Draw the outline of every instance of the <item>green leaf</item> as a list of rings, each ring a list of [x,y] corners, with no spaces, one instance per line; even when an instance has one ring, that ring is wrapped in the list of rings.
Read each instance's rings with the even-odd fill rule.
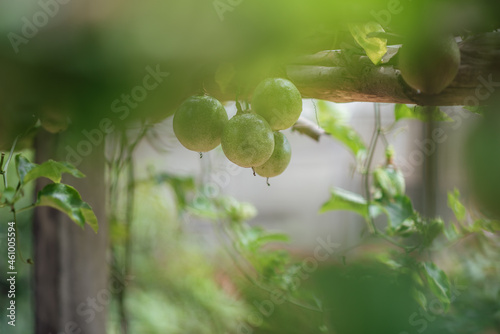
[[[419,290],[415,288],[413,288],[412,291],[412,296],[415,301],[425,310],[427,310],[427,299],[423,293]]]
[[[225,93],[227,89],[227,88],[233,79],[236,73],[234,66],[232,63],[224,63],[220,65],[216,71],[215,76],[215,80],[216,82],[219,86],[222,92]]]
[[[229,219],[233,222],[240,223],[251,219],[256,216],[257,212],[256,208],[252,204],[238,201],[235,198],[227,196],[228,197],[222,197],[217,200],[218,206],[222,208]]]
[[[434,295],[441,301],[446,311],[448,308],[450,303],[451,293],[451,289],[449,280],[446,274],[432,262],[424,262],[423,267],[424,276],[426,277],[429,288]]]
[[[80,195],[76,189],[68,185],[59,183],[53,183],[46,186],[40,191],[38,193],[38,199],[35,206],[48,206],[66,213],[70,219],[83,228],[86,222],[97,234],[98,228],[98,224],[97,219],[90,205],[82,200]]]
[[[33,168],[26,174],[24,178],[24,182],[27,183],[31,181],[40,177],[44,177],[48,178],[54,182],[58,184],[61,180],[63,173],[67,173],[72,175],[77,178],[82,178],[86,176],[82,173],[71,164],[67,162],[58,162],[51,160],[49,160],[40,165],[37,165]]]
[[[214,205],[213,201],[205,196],[199,196],[195,197],[193,201],[189,204],[187,208],[189,212],[201,218],[205,218],[210,220],[214,220],[219,218],[220,214],[218,208]]]
[[[14,203],[14,198],[16,194],[16,189],[12,187],[9,187],[0,192],[0,197],[2,200],[1,202],[6,204],[10,204]]]
[[[444,234],[446,238],[450,241],[453,241],[457,239],[460,235],[460,234],[457,228],[454,223],[449,223],[449,225],[444,228]]]
[[[405,221],[410,221],[414,216],[414,210],[412,205],[411,200],[408,196],[396,196],[393,200],[384,202],[378,202],[382,209],[386,212],[388,219],[388,229],[390,233],[396,232],[400,226],[402,226]]]
[[[362,160],[366,153],[366,147],[361,137],[353,128],[348,125],[348,115],[344,113],[336,107],[336,104],[328,101],[318,100],[316,104],[318,113],[318,122],[321,128],[322,128],[330,135],[341,142],[351,151],[358,160]]]
[[[458,221],[462,221],[465,219],[466,215],[466,209],[464,205],[460,202],[460,193],[459,191],[456,187],[453,192],[448,192],[448,206],[453,212]]]
[[[463,108],[469,111],[483,116],[486,111],[487,110],[486,107],[482,106],[466,106]]]
[[[473,232],[479,232],[477,231],[484,230],[493,233],[500,231],[500,221],[485,219],[479,219],[474,222],[470,230]]]
[[[434,240],[435,239],[443,232],[444,228],[444,222],[439,218],[435,218],[437,219],[432,219],[424,222],[424,224],[419,224],[419,226],[424,237],[424,246],[428,246],[431,245]]]
[[[398,170],[391,165],[386,166],[375,169],[373,174],[375,186],[379,188],[383,196],[387,199],[391,199],[399,195],[400,196],[404,195],[405,191],[405,182],[403,174]]]
[[[248,228],[243,228],[238,231],[239,239],[239,243],[242,248],[252,253],[259,251],[262,247],[269,243],[280,242],[289,242],[289,238],[287,235],[278,233],[271,233],[259,226],[255,226]]]
[[[433,107],[429,109],[429,107],[415,106],[411,108],[404,104],[395,104],[395,120],[396,122],[402,119],[416,119],[422,121],[426,121],[430,120],[440,122],[440,121],[451,122],[454,120],[451,118],[437,107]]]
[[[281,242],[289,242],[290,240],[289,236],[285,234],[277,233],[269,233],[263,235],[259,237],[256,241],[262,246],[268,243]]]
[[[19,180],[21,184],[24,184],[25,176],[33,169],[38,165],[33,163],[32,163],[25,157],[21,154],[17,154],[15,158],[16,166],[16,168]]]
[[[328,211],[339,210],[351,211],[357,213],[362,216],[366,219],[368,219],[367,204],[366,200],[360,195],[338,188],[333,188],[331,191],[331,198],[321,206],[319,213],[323,213]],[[370,208],[370,214],[374,217],[381,213],[377,206],[373,205]]]
[[[352,35],[355,40],[365,51],[367,55],[374,65],[379,64],[382,58],[387,52],[387,39],[380,38],[374,37],[367,37],[368,34],[375,32],[384,32],[384,30],[380,24],[372,22],[365,24],[349,24],[349,29]]]

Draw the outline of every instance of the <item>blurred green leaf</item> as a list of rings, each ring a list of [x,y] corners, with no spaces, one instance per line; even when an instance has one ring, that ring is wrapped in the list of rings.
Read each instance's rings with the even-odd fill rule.
[[[181,211],[186,207],[188,199],[187,198],[189,192],[195,190],[195,183],[193,177],[186,177],[174,175],[166,173],[160,173],[154,176],[157,183],[166,183],[170,185],[176,196],[177,203]]]
[[[425,295],[419,290],[415,288],[413,288],[412,291],[412,295],[415,301],[425,310],[427,310],[427,299]]]
[[[202,218],[205,218],[210,220],[214,220],[219,218],[220,216],[218,208],[214,204],[212,200],[205,196],[199,195],[201,196],[196,196],[194,200],[190,202],[187,206],[187,208],[190,213]]]
[[[221,206],[228,217],[232,222],[240,223],[252,219],[257,213],[256,208],[251,204],[237,201],[235,198],[227,196],[228,197],[223,197],[217,200],[220,206]]]
[[[430,120],[438,122],[442,121],[449,122],[454,121],[448,115],[439,109],[439,107],[433,107],[429,109],[426,107],[419,106],[415,106],[411,108],[404,104],[395,104],[395,120],[396,122],[402,119],[416,119],[422,121],[426,121]],[[427,113],[430,111],[430,114]]]
[[[24,184],[25,176],[33,169],[37,166],[36,164],[32,163],[25,157],[21,154],[17,154],[15,158],[16,166],[17,173],[19,178],[19,182],[22,184],[20,185]]]
[[[268,243],[277,242],[288,242],[289,238],[287,235],[278,233],[271,233],[263,228],[258,226],[247,228],[239,231],[240,241],[241,245],[246,249],[254,252],[258,250]]]
[[[444,228],[444,234],[446,238],[450,241],[453,241],[457,239],[460,235],[460,233],[455,225],[451,222],[449,225]]]
[[[473,232],[477,232],[481,230],[484,230],[493,233],[500,231],[500,221],[495,220],[483,219],[479,219],[474,222],[470,230]]]
[[[2,201],[2,203],[8,204],[12,204],[14,202],[14,198],[16,194],[16,189],[12,187],[7,187],[0,193],[0,197]]]
[[[58,162],[51,160],[49,160],[40,165],[35,165],[25,174],[23,180],[25,184],[40,177],[44,177],[48,178],[54,182],[59,183],[62,177],[62,174],[67,173],[75,177],[82,178],[86,176],[82,173],[75,167],[71,164],[67,162]],[[25,164],[23,164],[24,168],[29,167]]]
[[[432,219],[428,221],[425,221],[424,224],[419,224],[420,229],[424,237],[424,242],[423,240],[424,246],[426,246],[431,245],[435,238],[437,238],[444,228],[444,222],[439,218],[435,218],[437,219]]]
[[[446,311],[449,307],[451,295],[451,289],[449,280],[446,274],[432,262],[424,262],[423,265],[423,273],[427,280],[428,285],[430,290],[443,305],[443,306]]]
[[[331,196],[329,200],[323,204],[318,213],[323,213],[329,211],[340,210],[351,211],[357,213],[362,216],[366,219],[368,218],[367,206],[367,202],[362,196],[352,192],[339,188],[333,188],[331,191]],[[378,207],[373,204],[370,208],[370,214],[374,217],[381,213]]]
[[[487,107],[483,106],[464,106],[464,110],[465,109],[476,114],[483,115],[487,109]]]
[[[372,37],[367,37],[368,34],[375,32],[384,32],[384,30],[380,24],[374,22],[370,22],[365,24],[349,24],[349,29],[353,37],[356,41],[365,51],[370,60],[376,65],[379,64],[382,58],[387,52],[387,40],[382,38]]]
[[[465,219],[466,215],[466,209],[464,205],[460,202],[460,193],[459,191],[456,187],[453,192],[448,192],[448,206],[453,212],[458,221],[462,221]]]
[[[395,196],[391,201],[381,202],[377,202],[380,206],[386,213],[388,218],[388,231],[391,233],[395,233],[402,224],[407,220],[411,220],[414,215],[414,210],[412,205],[411,200],[408,196]]]
[[[347,123],[348,116],[344,114],[336,107],[335,103],[329,102],[330,101],[317,100],[318,121],[321,128],[323,128],[329,135],[343,143],[346,147],[352,151],[354,155],[358,160],[363,158],[366,153],[366,147],[360,135],[351,127]]]
[[[40,191],[38,193],[38,199],[35,206],[48,206],[61,211],[67,214],[69,218],[83,228],[86,222],[97,234],[98,228],[98,224],[97,219],[91,207],[86,202],[82,201],[81,197],[77,190],[68,185],[59,183],[53,183],[46,186]]]
[[[392,165],[376,168],[373,173],[374,180],[375,186],[379,188],[381,192],[383,197],[387,199],[391,199],[395,197],[404,195],[405,191],[405,182],[403,174],[399,170],[395,169]]]

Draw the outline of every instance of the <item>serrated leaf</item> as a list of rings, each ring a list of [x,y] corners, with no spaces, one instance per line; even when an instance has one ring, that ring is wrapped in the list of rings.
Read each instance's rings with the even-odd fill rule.
[[[382,209],[386,212],[388,219],[388,230],[393,234],[406,220],[411,220],[414,215],[414,210],[410,198],[406,196],[396,196],[390,201],[382,202],[378,202]]]
[[[56,183],[61,182],[62,174],[66,173],[72,175],[77,178],[82,178],[86,176],[82,173],[75,167],[71,164],[67,162],[57,162],[52,160],[48,160],[40,165],[37,165],[33,168],[26,174],[24,178],[24,182],[27,183],[33,180],[41,177],[45,177],[51,180]]]
[[[450,302],[451,294],[451,288],[449,280],[446,274],[432,262],[425,262],[423,265],[423,271],[426,278],[430,290],[443,305],[444,309],[447,310],[449,306]]]
[[[15,158],[17,174],[19,179],[20,184],[24,184],[24,180],[26,175],[27,174],[38,165],[33,163],[32,163],[25,157],[21,154],[17,154]]]
[[[403,175],[400,171],[395,169],[392,165],[376,168],[373,173],[374,181],[375,185],[381,190],[383,196],[388,199],[391,199],[398,195],[400,196],[404,195],[405,191],[405,181]]]
[[[318,120],[320,127],[324,129],[326,133],[327,133],[344,144],[354,155],[359,161],[366,155],[366,147],[360,135],[351,127],[347,124],[348,116],[338,109],[334,103],[328,101],[318,100],[317,103]]]
[[[367,206],[367,202],[362,196],[352,192],[343,189],[337,188],[333,188],[331,191],[331,196],[329,200],[323,204],[318,213],[325,213],[323,212],[338,210],[351,211],[357,213],[362,216],[366,219],[368,218]],[[370,214],[374,217],[381,213],[377,206],[373,205],[370,208]]]
[[[374,65],[379,64],[384,55],[387,53],[387,39],[380,38],[376,37],[367,37],[368,34],[375,32],[384,32],[384,30],[380,24],[373,22],[363,24],[349,24],[349,29],[352,35],[355,40],[365,51],[367,55]]]
[[[216,71],[215,76],[215,80],[216,82],[219,86],[222,92],[225,93],[227,89],[227,88],[233,79],[236,73],[234,66],[232,63],[224,63],[220,65]]]
[[[438,107],[431,107],[433,108],[419,106],[415,106],[411,108],[404,104],[396,104],[394,112],[395,112],[395,120],[396,122],[402,119],[416,119],[422,121],[426,121],[430,120],[438,122],[442,121],[447,122],[453,122],[453,119],[451,118]]]
[[[448,206],[453,212],[458,221],[462,221],[465,219],[466,215],[466,209],[464,205],[460,202],[460,194],[459,190],[455,188],[453,192],[448,192]]]
[[[46,186],[40,191],[38,193],[38,199],[35,206],[48,206],[56,209],[68,215],[68,217],[78,225],[83,228],[86,222],[97,234],[98,228],[98,224],[97,219],[92,209],[88,203],[84,202],[76,189],[68,185],[59,183],[53,183]]]

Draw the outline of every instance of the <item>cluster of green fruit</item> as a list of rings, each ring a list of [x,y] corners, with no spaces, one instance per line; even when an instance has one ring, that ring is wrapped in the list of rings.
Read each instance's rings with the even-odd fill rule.
[[[229,120],[226,111],[220,102],[211,96],[193,96],[184,101],[175,114],[173,121],[173,128],[176,136],[182,145],[189,149],[200,153],[209,151],[221,144],[223,152],[230,161],[242,167],[252,167],[255,173],[267,178],[276,176],[284,172],[291,160],[291,147],[285,135],[279,131],[289,128],[297,121],[302,111],[302,100],[300,92],[290,81],[280,78],[272,78],[262,81],[256,88],[251,102],[252,110],[243,111],[239,110],[237,114]]]

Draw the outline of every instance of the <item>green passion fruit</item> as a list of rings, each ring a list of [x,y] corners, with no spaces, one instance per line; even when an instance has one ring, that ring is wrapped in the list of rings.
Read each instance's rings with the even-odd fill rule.
[[[222,134],[224,127],[228,121],[228,116],[222,104],[215,98],[208,96],[192,96],[182,103],[174,115],[173,124],[174,132],[181,144],[190,150],[198,152],[206,152],[212,150],[220,144]]]
[[[274,148],[274,136],[271,128],[264,118],[258,115],[251,113],[238,114],[229,120],[224,129],[222,136],[221,145],[224,153],[229,160],[242,167],[256,167],[265,163],[272,155]]]
[[[409,86],[426,94],[437,94],[444,90],[454,79],[459,69],[460,63],[460,51],[454,37],[450,35],[445,37],[439,36],[419,36],[408,40],[401,48],[399,52],[399,67],[402,77]]]
[[[290,128],[298,119],[302,111],[302,98],[300,93],[293,83],[288,80],[280,78],[270,78],[262,81],[255,89],[252,100],[252,107],[253,111],[264,118],[269,124],[274,131],[282,130]]]
[[[283,173],[287,167],[291,159],[291,146],[285,135],[280,132],[274,132],[274,150],[270,158],[262,165],[254,168],[255,172],[259,175],[268,178],[277,176]]]

